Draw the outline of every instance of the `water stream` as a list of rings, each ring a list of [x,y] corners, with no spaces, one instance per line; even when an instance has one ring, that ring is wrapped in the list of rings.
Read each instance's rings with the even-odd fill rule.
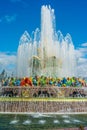
[[[56,31],[55,26],[55,18],[54,9],[50,9],[52,8],[49,6],[45,6],[43,5],[41,9],[41,30],[37,29],[33,32],[33,36],[31,38],[28,32],[26,30],[24,33],[21,37],[19,43],[17,54],[17,76],[19,77],[32,76],[39,75],[39,76],[43,75],[47,76],[51,76],[56,77],[54,76],[65,77],[69,77],[76,76],[76,58],[74,46],[70,34],[66,34],[65,38],[61,32],[62,31]]]

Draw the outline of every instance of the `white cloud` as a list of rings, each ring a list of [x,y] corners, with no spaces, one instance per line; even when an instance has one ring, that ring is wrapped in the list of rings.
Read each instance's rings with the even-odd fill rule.
[[[78,66],[77,71],[79,76],[83,77],[87,77],[87,62],[84,63]]]
[[[87,62],[87,58],[79,58],[79,61],[78,61],[80,64],[85,63]]]
[[[79,51],[83,54],[87,54],[87,48],[86,47],[84,48],[79,48]]]
[[[16,70],[16,67],[15,69],[16,65],[16,55],[12,54],[9,55],[8,53],[1,53],[0,51],[0,71],[1,73],[4,68],[5,70],[8,74],[11,74],[13,71],[15,74]]]
[[[12,15],[6,15],[0,18],[0,22],[12,23],[13,22],[16,20],[17,16],[16,14]]]
[[[87,43],[83,43],[82,45],[83,47],[87,47]]]
[[[80,48],[77,49],[79,50],[76,50],[76,52],[78,59],[78,65],[77,70],[78,76],[87,77],[87,43],[83,43],[83,45],[82,43]]]

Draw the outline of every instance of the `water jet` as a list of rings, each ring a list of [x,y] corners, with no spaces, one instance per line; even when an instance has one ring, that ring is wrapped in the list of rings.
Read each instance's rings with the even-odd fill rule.
[[[26,30],[24,33],[21,37],[19,43],[17,54],[17,76],[20,77],[32,76],[39,75],[39,76],[43,75],[49,77],[49,76],[58,77],[71,77],[76,76],[76,66],[77,68],[76,61],[76,56],[74,46],[70,34],[68,34],[64,37],[62,33],[60,31],[56,32],[55,27],[55,19],[54,10],[49,6],[45,6],[43,5],[41,9],[41,32],[38,28],[34,33],[34,38],[30,37],[29,33]]]

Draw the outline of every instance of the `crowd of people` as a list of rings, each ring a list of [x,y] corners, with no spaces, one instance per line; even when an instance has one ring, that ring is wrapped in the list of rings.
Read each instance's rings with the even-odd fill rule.
[[[65,87],[69,86],[67,87],[86,87],[87,85],[87,81],[84,79],[73,77],[62,78],[54,77],[56,78],[51,77],[41,76],[36,76],[32,77],[27,77],[21,78],[9,77],[2,80],[2,86],[13,86],[11,87],[16,86],[23,86],[21,87],[30,86],[42,86],[40,87],[49,86],[47,85],[52,86]]]

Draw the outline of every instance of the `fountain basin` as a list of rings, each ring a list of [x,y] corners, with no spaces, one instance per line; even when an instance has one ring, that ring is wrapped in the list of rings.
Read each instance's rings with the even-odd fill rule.
[[[7,102],[4,98],[2,101],[0,99],[0,112],[3,113],[1,112],[6,113],[38,113],[36,112],[43,113],[51,113],[49,114],[53,113],[60,114],[66,113],[67,114],[71,113],[69,114],[76,113],[87,113],[87,99],[78,99],[80,100],[76,99],[60,99],[56,100],[58,99],[51,100],[51,99],[49,100],[45,99],[47,100],[41,99],[40,100],[34,99],[36,100],[32,99],[24,99],[24,98],[20,100],[19,99],[17,100],[18,99],[11,100],[11,97],[10,100],[9,98]]]
[[[51,86],[46,87],[42,87],[38,86],[38,87],[3,87],[2,88],[0,100],[0,112],[13,113],[38,113],[36,112],[43,113],[56,113],[60,114],[67,113],[65,114],[74,113],[86,113],[87,111],[87,92],[87,88],[81,87],[53,87],[55,86],[49,87]],[[12,91],[12,95],[11,93]],[[16,92],[16,96],[15,94]],[[36,93],[36,97],[35,95]]]

